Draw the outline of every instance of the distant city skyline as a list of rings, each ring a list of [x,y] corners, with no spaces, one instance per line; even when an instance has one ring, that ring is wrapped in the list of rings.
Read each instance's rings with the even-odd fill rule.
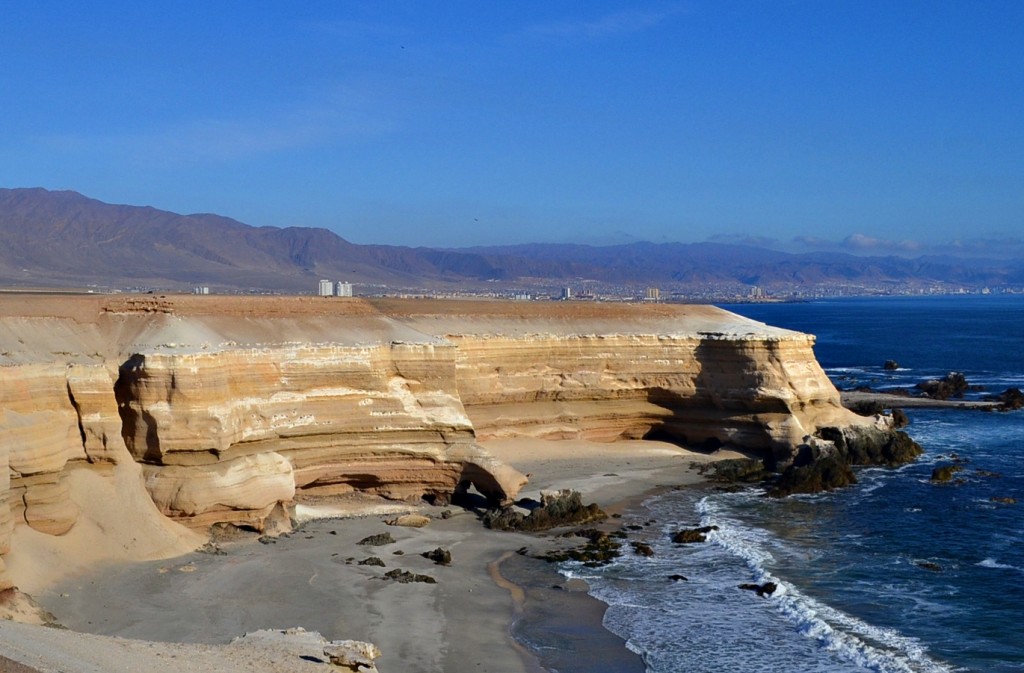
[[[180,213],[213,212],[259,226],[326,227],[352,242],[442,247],[548,242],[603,244],[649,241],[749,243],[793,251],[832,250],[866,254],[1021,253],[1024,218],[1024,4],[1018,2],[726,1],[682,2],[494,3],[316,2],[296,4],[178,3],[165,7],[116,1],[80,10],[61,3],[24,3],[6,8],[0,34],[0,186],[71,189],[108,202],[147,205]]]

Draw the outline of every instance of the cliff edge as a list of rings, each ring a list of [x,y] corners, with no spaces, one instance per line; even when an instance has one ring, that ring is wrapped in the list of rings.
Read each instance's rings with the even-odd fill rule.
[[[813,355],[813,336],[776,328],[709,306],[249,297],[0,295],[0,434],[0,516],[0,588],[37,589],[49,580],[34,569],[38,558],[79,547],[91,549],[76,562],[170,556],[199,545],[202,531],[215,524],[235,524],[261,531],[287,523],[289,505],[305,497],[365,492],[395,499],[427,499],[439,503],[473,487],[495,505],[513,500],[527,478],[487,454],[477,441],[507,437],[612,439],[664,438],[693,447],[732,446],[758,452],[776,469],[785,469],[869,435],[883,442],[892,434],[884,418],[866,419],[847,411]]]

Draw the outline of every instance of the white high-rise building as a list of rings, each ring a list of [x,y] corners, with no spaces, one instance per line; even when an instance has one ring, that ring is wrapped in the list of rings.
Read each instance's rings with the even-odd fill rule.
[[[352,284],[347,282],[339,281],[336,285],[336,296],[343,297],[353,297],[353,288]]]
[[[334,292],[334,286],[331,280],[325,279],[321,279],[319,282],[319,290],[318,292],[319,296],[333,296]]]

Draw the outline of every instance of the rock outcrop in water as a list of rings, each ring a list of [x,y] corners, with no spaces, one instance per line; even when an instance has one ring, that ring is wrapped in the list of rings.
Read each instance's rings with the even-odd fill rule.
[[[837,447],[854,461],[893,464],[909,457],[882,421],[861,418],[844,409],[835,390],[813,357],[811,336],[773,328],[712,307],[282,298],[152,297],[11,297],[0,298],[0,461],[0,556],[18,557],[11,543],[23,526],[42,536],[64,536],[99,505],[86,484],[118,475],[119,493],[145,492],[147,505],[132,508],[157,539],[174,521],[199,530],[223,522],[262,530],[297,498],[361,491],[398,499],[428,498],[441,503],[473,487],[494,505],[510,502],[527,479],[489,456],[477,441],[506,437],[617,439],[659,437],[698,447],[736,446],[759,452],[779,470],[800,463],[801,448],[815,443]],[[10,576],[0,572],[0,588],[11,585]],[[171,553],[154,542],[149,554]]]

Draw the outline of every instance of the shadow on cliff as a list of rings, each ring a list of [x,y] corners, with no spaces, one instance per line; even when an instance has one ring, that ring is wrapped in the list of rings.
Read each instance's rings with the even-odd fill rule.
[[[147,377],[145,370],[145,357],[137,353],[120,365],[118,378],[114,385],[114,393],[121,422],[121,433],[128,450],[135,459],[152,464],[162,463],[156,418],[134,403],[138,398],[137,391]],[[141,438],[144,448],[139,446]]]
[[[762,424],[756,419],[758,415],[789,415],[793,412],[781,398],[758,396],[759,383],[754,374],[763,366],[729,341],[703,341],[694,351],[695,361],[700,364],[700,371],[695,375],[693,392],[685,394],[676,389],[656,386],[647,390],[647,401],[667,412],[656,419],[644,439],[667,441],[694,450],[712,452],[724,446],[731,446],[742,451],[752,451],[769,460],[773,459],[770,438]]]

